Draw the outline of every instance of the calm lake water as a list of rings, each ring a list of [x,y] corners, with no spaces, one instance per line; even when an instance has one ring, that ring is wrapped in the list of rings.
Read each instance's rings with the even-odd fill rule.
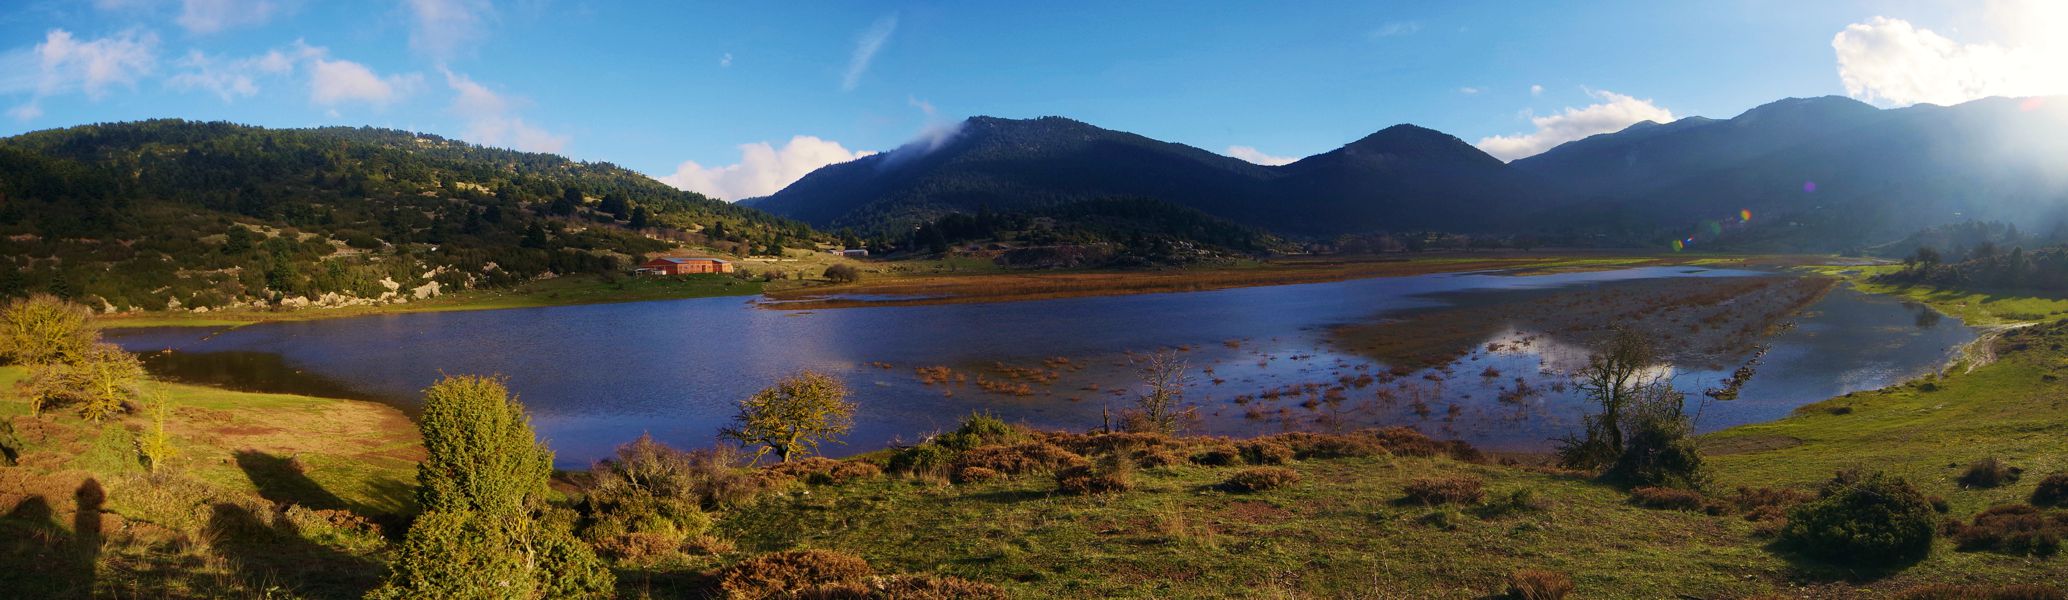
[[[1316,411],[1283,401],[1267,407],[1289,418],[1256,418],[1230,400],[1268,389],[1384,370],[1370,359],[1331,349],[1327,328],[1443,304],[1434,294],[1600,285],[1636,279],[1762,275],[1752,271],[1658,267],[1554,275],[1448,274],[1196,292],[1000,303],[794,311],[757,308],[752,298],[721,298],[489,311],[405,314],[257,325],[225,331],[174,328],[110,331],[110,337],[132,351],[174,350],[147,360],[155,371],[171,378],[237,387],[365,398],[412,408],[419,390],[445,374],[504,374],[565,467],[583,467],[644,431],[679,447],[706,445],[731,416],[738,400],[800,368],[818,369],[846,379],[860,408],[849,444],[830,448],[836,454],[865,451],[952,427],[973,410],[1044,427],[1084,428],[1100,425],[1102,409],[1123,407],[1133,379],[1127,353],[1181,346],[1196,373],[1188,398],[1201,406],[1207,433],[1243,434],[1311,426]],[[1705,406],[1698,427],[1707,430],[1777,418],[1803,403],[1891,384],[1940,366],[1977,334],[1971,328],[1915,305],[1838,288],[1796,319],[1798,325],[1764,341],[1772,348],[1738,400]],[[1495,399],[1515,376],[1480,381],[1482,364],[1530,379],[1541,390],[1560,379],[1556,366],[1585,358],[1578,349],[1541,343],[1527,351],[1478,352],[1444,384],[1406,377],[1396,384],[1350,389],[1347,402],[1320,409],[1351,425],[1404,424],[1497,449],[1531,450],[1576,427],[1585,405],[1571,392],[1545,392],[1520,401]],[[988,393],[971,383],[952,387],[922,384],[913,368],[939,365],[1004,382],[997,364],[1054,372],[1053,383],[1030,383],[1027,395]],[[1675,381],[1695,392],[1712,386],[1738,365],[1677,365]]]

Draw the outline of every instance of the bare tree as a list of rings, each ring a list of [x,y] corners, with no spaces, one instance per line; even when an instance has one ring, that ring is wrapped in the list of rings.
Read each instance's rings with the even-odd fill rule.
[[[1134,409],[1127,416],[1128,429],[1168,434],[1175,434],[1187,423],[1196,418],[1196,408],[1184,403],[1184,391],[1190,380],[1187,365],[1176,350],[1164,349],[1153,353],[1135,356],[1132,361],[1144,386],[1143,392],[1136,397]]]
[[[1658,361],[1657,351],[1650,338],[1643,333],[1629,328],[1617,327],[1610,336],[1598,342],[1587,366],[1578,373],[1576,386],[1600,407],[1600,412],[1587,417],[1584,438],[1566,438],[1559,451],[1561,462],[1572,468],[1592,468],[1612,463],[1622,453],[1624,436],[1623,419],[1647,392],[1661,383],[1651,369]]]

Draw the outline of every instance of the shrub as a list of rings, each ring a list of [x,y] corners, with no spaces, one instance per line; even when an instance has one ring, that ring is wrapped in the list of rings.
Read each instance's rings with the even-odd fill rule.
[[[1684,489],[1656,487],[1640,487],[1631,490],[1631,503],[1646,508],[1674,510],[1696,511],[1703,510],[1707,504],[1705,499],[1700,493]]]
[[[1253,467],[1238,472],[1225,481],[1221,486],[1225,490],[1235,492],[1257,492],[1280,488],[1297,483],[1302,479],[1297,472],[1284,467]]]
[[[1112,456],[1096,465],[1081,465],[1069,467],[1055,472],[1055,478],[1058,492],[1070,495],[1095,495],[1124,492],[1131,489],[1131,462]]]
[[[1509,576],[1506,597],[1513,600],[1560,600],[1573,591],[1574,585],[1570,578],[1560,573],[1538,569],[1523,569],[1515,572]]]
[[[1087,464],[1085,458],[1053,444],[1042,442],[1030,442],[1009,446],[982,446],[965,452],[952,463],[956,471],[970,467],[983,467],[1003,474],[1014,475],[1033,472],[1051,471],[1062,468]]]
[[[1610,480],[1633,486],[1670,487],[1700,490],[1707,482],[1707,476],[1698,447],[1690,436],[1691,428],[1687,419],[1681,414],[1678,400],[1642,401],[1626,418],[1629,429],[1622,443],[1622,450],[1604,475]]]
[[[1189,457],[1189,461],[1196,464],[1211,466],[1227,466],[1239,464],[1242,458],[1239,450],[1231,444],[1212,445],[1196,452]]]
[[[900,450],[893,454],[888,462],[889,471],[903,473],[913,473],[934,472],[946,467],[954,461],[958,452],[938,443],[923,443]]]
[[[971,466],[963,468],[955,473],[954,482],[964,484],[979,483],[996,479],[1001,477],[1001,473],[988,468]]]
[[[2027,505],[2004,505],[1990,508],[1975,516],[1970,524],[1963,525],[1956,521],[1949,523],[1946,533],[1953,538],[1958,549],[1966,551],[1992,551],[2016,555],[2030,555],[2049,557],[2059,552],[2063,537],[2068,537],[2068,511],[2046,511]]]
[[[1000,419],[985,413],[973,413],[954,431],[937,437],[933,442],[952,450],[957,451],[966,450],[980,446],[1006,444],[1015,442],[1024,437],[1018,429]]]
[[[1900,600],[2068,600],[2068,593],[2056,588],[2033,585],[2008,585],[2004,586],[1931,584],[1906,590],[1896,597]]]
[[[728,597],[743,599],[769,598],[802,593],[818,587],[856,582],[874,574],[867,562],[853,555],[825,550],[798,550],[765,554],[744,560],[718,572],[719,589]]]
[[[537,595],[549,597],[601,597],[614,587],[613,577],[587,546],[574,539],[568,521],[538,518],[551,469],[551,453],[537,442],[522,407],[496,377],[447,377],[427,389],[419,423],[427,458],[419,464],[417,496],[424,512],[408,532],[397,556],[391,561],[388,582],[373,596],[391,598],[432,596],[451,597],[500,597]]]
[[[2022,476],[2022,468],[2013,467],[1994,457],[1989,457],[1970,464],[1958,479],[1961,485],[1968,488],[1983,489],[1998,487],[2016,482]]]
[[[1468,476],[1452,476],[1454,477],[1419,478],[1409,481],[1405,487],[1405,500],[1425,505],[1456,504],[1477,504],[1485,498],[1483,483],[1479,479]]]
[[[52,405],[70,405],[76,408],[84,419],[97,421],[123,413],[128,404],[138,396],[137,384],[144,378],[145,372],[140,362],[132,355],[111,344],[93,343],[70,355],[62,362],[42,364],[33,367],[24,394],[30,400],[32,414]]]
[[[1264,439],[1282,444],[1292,450],[1294,457],[1301,460],[1342,458],[1372,456],[1385,451],[1378,441],[1369,436],[1339,435],[1304,432],[1290,432],[1269,436]]]
[[[91,311],[85,307],[47,294],[36,294],[27,298],[10,301],[0,309],[0,357],[17,364],[33,366],[65,362],[80,356],[98,341],[98,335],[91,322]]]
[[[1806,554],[1827,560],[1866,565],[1886,565],[1913,562],[1929,554],[1934,534],[1932,510],[1922,495],[1905,481],[1876,472],[1864,475],[1849,471],[1840,473],[1821,490],[1818,499],[1800,505],[1789,511],[1788,522],[1780,532],[1781,541]]]
[[[1245,463],[1253,465],[1279,465],[1287,463],[1293,460],[1295,455],[1291,448],[1279,442],[1267,439],[1247,441],[1239,445],[1239,450]]]
[[[682,545],[682,538],[656,533],[635,532],[612,536],[594,542],[594,546],[599,553],[627,563],[648,563],[660,558],[676,554]]]
[[[136,442],[139,457],[144,466],[152,473],[158,473],[164,471],[169,461],[178,456],[180,452],[166,428],[167,418],[171,409],[165,400],[160,399],[151,404],[149,410],[151,421],[150,428],[138,437]]]
[[[1165,467],[1182,463],[1187,461],[1168,448],[1157,447],[1143,449],[1135,453],[1135,460],[1140,466],[1148,468]]]
[[[2054,507],[2068,507],[2068,473],[2055,473],[2042,480],[2037,486],[2030,497],[2029,501],[2033,506]]]
[[[809,484],[820,485],[834,484],[881,475],[882,469],[868,462],[836,460],[822,457],[811,457],[791,462],[781,463],[767,467],[769,471],[802,480]]]
[[[851,283],[859,280],[861,276],[860,270],[851,265],[843,264],[836,264],[828,267],[823,274],[825,278],[835,283]]]

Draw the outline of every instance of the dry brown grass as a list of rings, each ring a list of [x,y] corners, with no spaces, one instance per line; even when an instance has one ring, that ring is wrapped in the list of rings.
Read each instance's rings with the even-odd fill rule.
[[[1509,576],[1506,597],[1512,600],[1561,600],[1574,590],[1574,585],[1570,578],[1560,573],[1539,569],[1523,569],[1515,572]]]
[[[1408,502],[1430,506],[1449,504],[1476,504],[1484,500],[1485,496],[1484,484],[1479,478],[1467,476],[1451,476],[1447,477],[1421,478],[1410,480],[1404,487],[1405,498]]]
[[[798,550],[771,553],[753,557],[720,570],[717,575],[720,590],[726,597],[736,599],[756,599],[781,597],[806,592],[815,588],[857,582],[873,574],[871,567],[861,558],[845,553],[821,550]]]

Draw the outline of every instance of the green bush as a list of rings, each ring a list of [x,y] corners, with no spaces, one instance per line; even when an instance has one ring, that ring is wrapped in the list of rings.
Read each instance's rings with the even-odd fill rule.
[[[1627,430],[1621,451],[1604,476],[1609,480],[1632,486],[1698,489],[1706,486],[1708,479],[1698,447],[1690,435],[1692,427],[1684,416],[1677,395],[1663,399],[1639,401],[1624,417]]]
[[[428,456],[419,466],[417,494],[424,512],[406,534],[401,550],[391,562],[388,582],[373,595],[386,598],[445,597],[605,597],[612,591],[615,579],[590,548],[574,538],[572,519],[547,509],[543,501],[551,466],[552,454],[537,442],[524,412],[497,377],[460,376],[444,378],[427,390],[419,426]]]
[[[1929,554],[1934,536],[1933,511],[1926,499],[1906,481],[1877,472],[1869,474],[1848,471],[1840,473],[1821,490],[1819,498],[1797,506],[1788,512],[1789,522],[1781,529],[1781,541],[1808,555],[1830,561],[1862,565],[1892,565],[1916,562]]]
[[[955,460],[959,453],[937,443],[923,443],[899,451],[892,455],[888,463],[890,471],[904,473],[937,471],[948,466]]]

